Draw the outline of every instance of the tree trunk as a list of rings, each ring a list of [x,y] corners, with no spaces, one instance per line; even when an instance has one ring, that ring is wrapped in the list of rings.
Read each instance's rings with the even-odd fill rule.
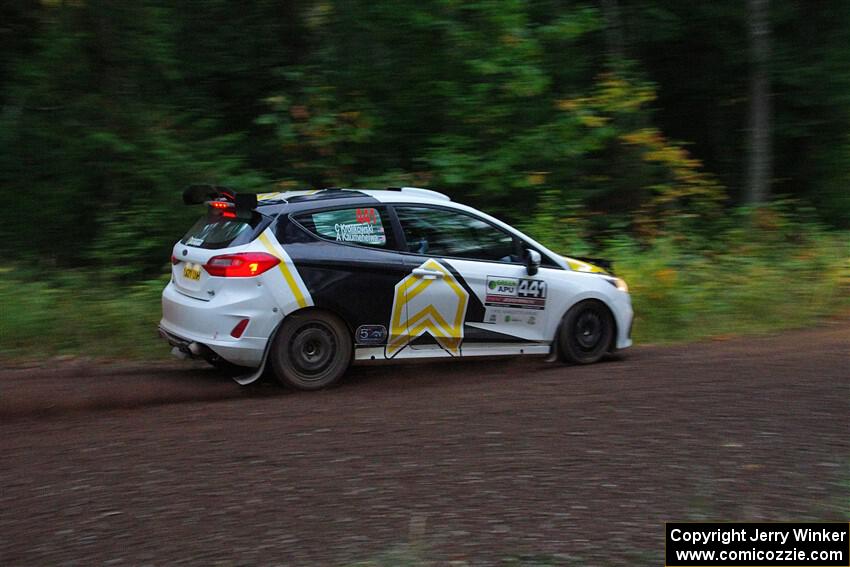
[[[605,39],[607,55],[612,60],[616,62],[622,61],[625,55],[625,49],[620,8],[618,0],[600,0],[603,17],[605,21]]]
[[[769,187],[772,175],[771,118],[770,83],[768,66],[770,54],[769,0],[748,0],[751,63],[749,117],[749,141],[748,174],[746,193],[746,201],[751,204],[765,203],[769,195]]]

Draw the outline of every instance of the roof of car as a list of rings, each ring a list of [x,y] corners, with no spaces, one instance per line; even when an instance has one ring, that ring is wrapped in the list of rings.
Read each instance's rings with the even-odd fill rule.
[[[383,203],[390,204],[397,203],[442,206],[473,214],[523,239],[553,259],[555,263],[563,268],[569,269],[564,259],[533,239],[500,220],[468,206],[452,201],[448,195],[432,190],[413,187],[397,187],[399,188],[369,189],[335,188],[263,193],[257,195],[258,207],[265,214],[273,215],[280,214],[298,214],[320,208],[355,207],[366,207]]]
[[[310,203],[340,199],[349,199],[359,197],[370,197],[382,203],[405,202],[411,201],[444,203],[451,200],[449,196],[439,192],[427,189],[411,187],[400,187],[399,188],[371,189],[330,188],[318,190],[309,190],[263,193],[257,195],[259,206],[285,203],[289,204],[302,203]]]

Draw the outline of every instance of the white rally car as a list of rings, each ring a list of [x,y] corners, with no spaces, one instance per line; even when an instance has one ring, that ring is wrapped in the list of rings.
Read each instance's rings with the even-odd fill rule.
[[[560,256],[509,225],[434,191],[415,188],[376,190],[333,189],[253,195],[210,186],[192,186],[183,194],[186,204],[207,204],[205,214],[173,248],[171,280],[163,292],[160,332],[178,354],[207,359],[213,365],[246,367],[238,382],[246,384],[258,379],[268,362],[282,383],[302,389],[319,389],[339,380],[353,361],[506,355],[553,355],[574,363],[593,363],[609,352],[629,347],[633,314],[626,282],[591,264]]]

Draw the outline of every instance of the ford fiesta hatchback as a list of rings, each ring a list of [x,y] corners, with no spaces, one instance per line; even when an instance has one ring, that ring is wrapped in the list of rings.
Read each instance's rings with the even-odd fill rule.
[[[192,186],[183,193],[185,203],[206,205],[205,213],[173,248],[171,280],[163,292],[160,333],[174,348],[175,354],[205,359],[213,365],[245,367],[237,381],[245,385],[259,378],[268,363],[281,383],[306,390],[327,387],[340,379],[353,361],[377,361],[414,358],[531,355],[555,355],[571,363],[592,363],[613,350],[629,347],[633,313],[626,283],[596,266],[556,254],[509,225],[434,191],[415,188],[376,190],[333,189],[263,194],[238,194],[224,187]]]

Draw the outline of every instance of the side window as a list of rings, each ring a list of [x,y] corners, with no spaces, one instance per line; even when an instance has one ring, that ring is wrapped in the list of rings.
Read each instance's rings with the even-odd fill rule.
[[[362,245],[379,248],[394,248],[392,230],[384,208],[368,207],[358,207],[306,213],[293,218],[300,224],[309,231],[322,238],[342,243]]]
[[[425,255],[454,257],[497,262],[520,262],[516,244],[512,235],[472,215],[452,210],[413,206],[396,206],[395,209],[403,230],[407,244],[408,251]]]

